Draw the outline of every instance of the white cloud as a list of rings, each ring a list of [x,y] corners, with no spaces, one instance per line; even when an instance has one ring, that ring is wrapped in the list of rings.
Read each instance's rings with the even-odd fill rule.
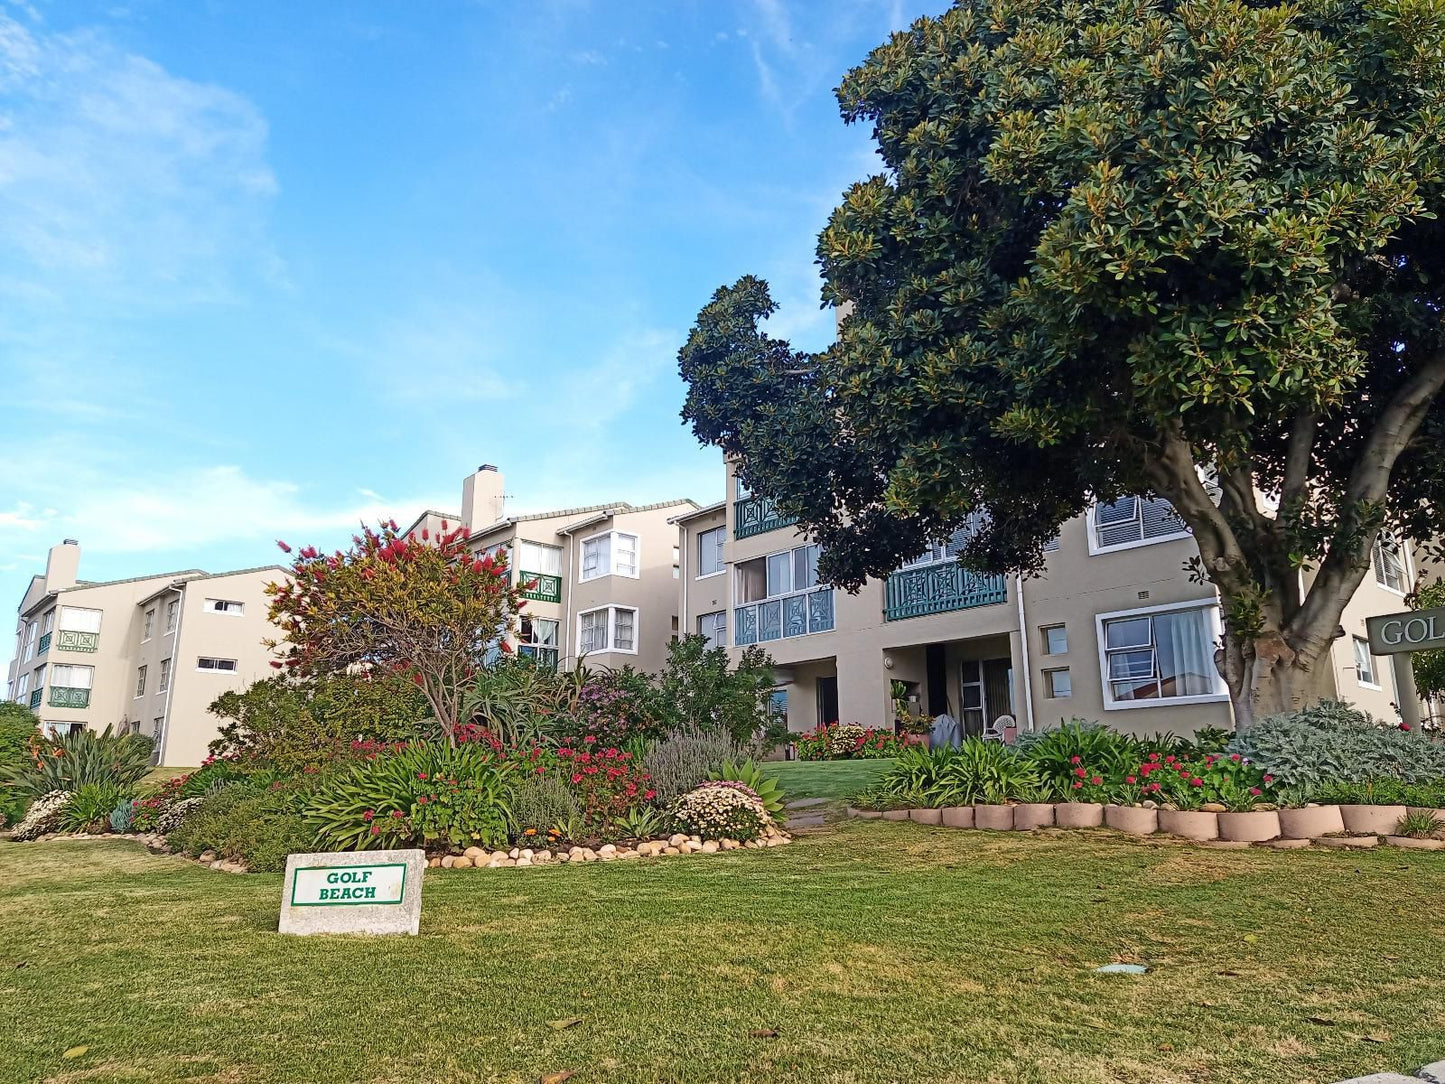
[[[37,515],[36,510],[28,503],[22,501],[16,503],[10,511],[0,510],[0,529],[7,529],[33,531],[41,525],[44,513]]]
[[[26,26],[0,11],[0,241],[11,254],[0,288],[62,303],[111,303],[156,305],[231,298],[242,272],[276,282],[280,264],[266,242],[265,212],[278,184],[266,161],[267,126],[259,111],[245,98],[226,89],[173,76],[151,60],[123,52],[94,30],[60,34]]]

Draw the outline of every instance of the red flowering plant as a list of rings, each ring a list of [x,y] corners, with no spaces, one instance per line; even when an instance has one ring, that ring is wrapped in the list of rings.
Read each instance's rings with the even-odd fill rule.
[[[1064,782],[1055,784],[1063,800],[1072,802],[1093,803],[1105,803],[1112,800],[1111,790],[1100,770],[1086,763],[1081,755],[1075,755],[1070,758],[1070,771]]]
[[[1194,757],[1169,754],[1151,753],[1140,769],[1150,778],[1147,796],[1182,810],[1195,810],[1206,804],[1219,804],[1229,811],[1248,811],[1273,802],[1276,797],[1273,777],[1239,754],[1210,753]]]
[[[537,747],[519,756],[524,767],[534,773],[552,772],[574,795],[585,824],[591,829],[600,830],[610,823],[623,817],[631,810],[652,801],[656,795],[649,776],[632,754],[613,746],[604,746],[591,735],[586,735],[579,744],[562,744],[554,750]]]
[[[877,759],[896,757],[904,748],[924,743],[922,737],[909,734],[897,734],[892,731],[865,727],[858,723],[842,724],[820,724],[815,730],[795,736],[794,742],[800,760]]]
[[[471,681],[494,650],[511,651],[506,638],[497,631],[510,628],[515,614],[525,605],[519,586],[512,583],[504,555],[476,557],[470,550],[467,527],[442,524],[443,532],[400,535],[395,521],[386,521],[376,530],[364,526],[348,550],[324,554],[311,545],[295,551],[286,581],[268,585],[270,619],[284,631],[284,640],[267,642],[282,657],[272,665],[303,678],[358,669],[398,674],[420,688],[447,743],[454,744],[455,727],[463,720],[463,702]],[[292,547],[281,541],[281,549],[290,555]]]

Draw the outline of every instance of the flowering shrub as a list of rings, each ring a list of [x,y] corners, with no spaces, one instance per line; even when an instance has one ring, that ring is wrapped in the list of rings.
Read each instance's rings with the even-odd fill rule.
[[[671,809],[672,816],[691,834],[713,840],[726,838],[747,841],[761,837],[768,823],[768,817],[761,800],[751,789],[739,783],[726,781],[712,781],[701,785],[679,799]]]
[[[85,784],[132,786],[149,771],[153,743],[150,738],[128,733],[116,734],[109,725],[102,733],[83,728],[59,738],[48,738],[36,733],[30,737],[24,757],[6,773],[8,781],[20,795],[39,796],[55,790],[74,791]]]
[[[588,736],[577,748],[566,744],[555,751],[556,770],[563,781],[571,788],[585,823],[590,827],[599,828],[622,816],[633,807],[653,799],[657,793],[650,785],[650,777],[628,752],[612,747],[601,748]],[[546,755],[534,748],[527,757],[534,774],[547,771]]]
[[[1194,757],[1155,753],[1150,754],[1137,766],[1115,782],[1113,788],[1114,800],[1122,804],[1135,804],[1148,798],[1185,810],[1197,809],[1207,803],[1221,804],[1231,811],[1247,811],[1275,799],[1274,788],[1275,778],[1240,754],[1206,754]]]
[[[71,792],[57,790],[46,793],[32,803],[24,816],[14,829],[12,838],[18,841],[28,841],[58,829],[65,810],[74,797]]]
[[[601,746],[620,746],[632,741],[659,737],[662,729],[648,706],[653,694],[645,676],[627,669],[595,675],[578,692],[574,718],[559,720],[559,736],[577,742],[590,735]]]
[[[183,798],[163,808],[155,820],[154,830],[161,835],[167,835],[181,827],[185,820],[206,800],[204,795],[187,798]]]
[[[1086,763],[1080,754],[1074,754],[1069,759],[1069,767],[1065,782],[1057,785],[1062,799],[1066,801],[1090,803],[1103,803],[1111,801],[1113,796],[1104,776],[1099,768]],[[1126,776],[1128,784],[1133,784],[1135,780],[1133,776]]]
[[[856,759],[878,759],[895,757],[902,749],[922,743],[921,738],[910,735],[900,735],[888,730],[867,728],[858,723],[842,724],[822,724],[813,731],[799,735],[794,739],[799,759],[807,760]]]

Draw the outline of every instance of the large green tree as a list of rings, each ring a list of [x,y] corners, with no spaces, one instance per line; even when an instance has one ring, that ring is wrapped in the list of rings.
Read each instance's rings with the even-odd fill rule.
[[[1379,532],[1433,538],[1445,506],[1442,172],[1445,8],[1438,0],[1306,0],[1289,7],[1242,2],[967,0],[894,36],[845,77],[837,95],[847,122],[871,122],[883,170],[849,189],[818,240],[824,302],[846,313],[834,347],[812,355],[759,328],[775,308],[765,282],[749,277],[716,292],[679,355],[689,393],[684,413],[698,436],[738,458],[743,480],[790,512],[825,549],[821,574],[852,588],[968,522],[982,522],[961,560],[984,571],[1039,570],[1045,543],[1092,502],[1136,493],[1167,498],[1195,535],[1199,570],[1220,592],[1227,631],[1218,657],[1240,724],[1311,700],[1345,604],[1363,579]]]

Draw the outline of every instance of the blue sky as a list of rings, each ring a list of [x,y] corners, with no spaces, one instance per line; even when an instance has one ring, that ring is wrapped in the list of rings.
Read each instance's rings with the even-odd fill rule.
[[[866,129],[843,126],[832,93],[842,73],[895,30],[944,0],[571,0],[425,4],[0,0],[0,590],[15,601],[55,540],[81,539],[84,578],[101,579],[187,567],[242,567],[275,561],[274,538],[339,545],[359,520],[458,505],[460,479],[485,460],[505,470],[512,509],[526,511],[608,499],[720,498],[720,459],[682,428],[675,352],[714,288],[750,271],[768,277],[783,307],[773,329],[811,347],[831,338],[831,316],[819,310],[814,239],[843,188],[876,169]]]

